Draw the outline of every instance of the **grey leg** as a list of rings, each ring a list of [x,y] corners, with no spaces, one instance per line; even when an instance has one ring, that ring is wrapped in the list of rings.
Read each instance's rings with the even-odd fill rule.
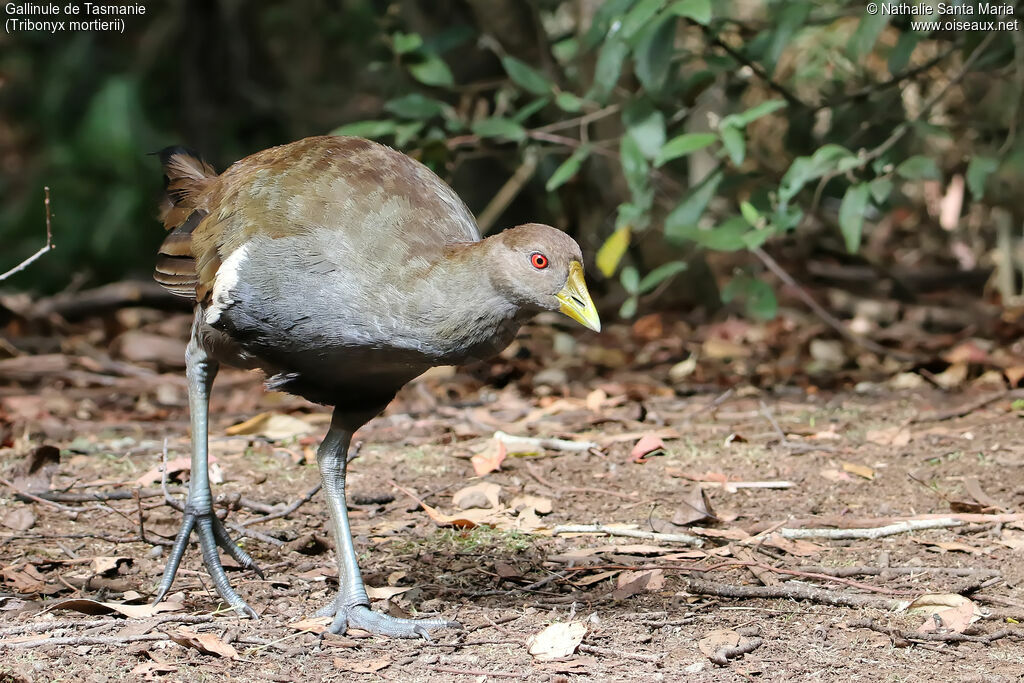
[[[223,524],[213,512],[208,470],[208,407],[209,393],[219,365],[207,355],[197,341],[197,325],[194,325],[191,339],[186,349],[186,359],[192,439],[191,471],[189,491],[182,522],[153,603],[159,603],[169,591],[193,530],[198,536],[204,562],[219,595],[234,609],[253,618],[258,616],[231,587],[217,551],[219,546],[244,567],[262,574],[250,556],[233,542]]]
[[[318,616],[334,616],[329,629],[331,633],[342,633],[350,626],[381,635],[404,638],[429,638],[429,631],[436,628],[449,627],[461,628],[459,623],[442,619],[418,620],[402,619],[372,611],[359,569],[348,517],[345,490],[348,447],[352,436],[351,432],[339,426],[336,413],[330,429],[318,450],[317,457],[332,524],[338,556],[339,576],[339,594],[334,603],[317,612]]]

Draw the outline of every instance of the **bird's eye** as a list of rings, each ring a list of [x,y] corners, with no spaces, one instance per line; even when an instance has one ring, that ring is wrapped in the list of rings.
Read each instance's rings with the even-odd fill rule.
[[[539,270],[547,268],[549,261],[547,257],[539,252],[535,252],[530,256],[531,263],[535,268]]]

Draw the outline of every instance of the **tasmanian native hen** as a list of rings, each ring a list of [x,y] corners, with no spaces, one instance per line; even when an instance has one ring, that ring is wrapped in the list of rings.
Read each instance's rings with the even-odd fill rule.
[[[196,155],[180,147],[161,152],[167,183],[162,218],[168,233],[157,258],[155,279],[169,291],[196,301],[186,358],[192,433],[191,479],[184,517],[156,596],[157,602],[167,594],[193,531],[197,534],[205,565],[220,596],[236,611],[257,616],[230,585],[218,555],[218,546],[244,567],[258,570],[251,557],[234,543],[213,510],[207,463],[208,395],[220,363],[265,371],[267,387],[334,407],[332,422],[316,454],[338,553],[340,591],[336,599],[317,614],[334,616],[329,630],[338,634],[350,626],[393,637],[426,637],[430,629],[458,625],[445,619],[407,620],[372,611],[359,571],[346,506],[346,455],[353,432],[382,411],[402,386],[432,366],[459,364],[493,356],[509,344],[523,323],[540,310],[560,311],[593,330],[600,330],[599,318],[584,281],[581,250],[575,241],[554,227],[528,223],[482,239],[473,217],[456,193],[424,165],[384,145],[353,137],[321,136],[264,150],[239,161],[219,175]]]

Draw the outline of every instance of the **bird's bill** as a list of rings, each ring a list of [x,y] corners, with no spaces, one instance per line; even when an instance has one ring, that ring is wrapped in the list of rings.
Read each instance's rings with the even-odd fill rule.
[[[574,261],[570,264],[568,278],[565,286],[555,295],[560,302],[559,311],[588,328],[598,332],[602,329],[598,313],[585,283],[583,267],[579,261]]]

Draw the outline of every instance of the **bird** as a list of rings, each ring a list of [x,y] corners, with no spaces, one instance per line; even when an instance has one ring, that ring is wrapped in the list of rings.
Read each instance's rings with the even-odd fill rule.
[[[460,625],[447,619],[404,619],[371,610],[357,560],[346,504],[347,456],[353,433],[382,411],[402,386],[433,366],[462,364],[492,357],[510,344],[522,324],[540,311],[558,311],[599,333],[601,322],[585,281],[581,248],[566,232],[538,223],[521,224],[483,238],[472,214],[453,189],[422,163],[383,144],[357,137],[327,135],[307,138],[260,151],[238,161],[219,174],[195,152],[180,146],[160,151],[166,190],[159,214],[167,232],[156,259],[154,279],[171,293],[193,300],[193,320],[185,354],[191,433],[191,476],[182,520],[155,595],[154,605],[167,595],[193,533],[198,537],[203,562],[220,597],[241,616],[259,617],[229,584],[217,548],[262,576],[252,557],[232,540],[223,522],[213,512],[208,467],[209,394],[220,364],[264,371],[266,389],[287,392],[333,408],[329,428],[316,453],[338,558],[339,588],[336,598],[315,614],[331,618],[328,631],[342,634],[349,626],[387,637],[428,638],[432,630]]]

